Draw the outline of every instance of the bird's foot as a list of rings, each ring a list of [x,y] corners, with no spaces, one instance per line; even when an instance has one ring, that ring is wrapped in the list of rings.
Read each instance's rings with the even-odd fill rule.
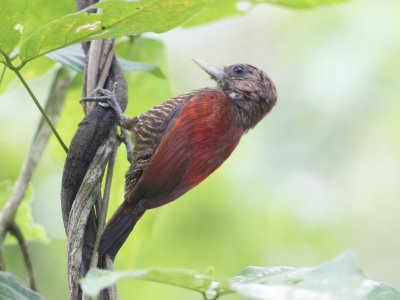
[[[85,102],[98,102],[98,104],[104,107],[109,107],[113,109],[116,114],[118,123],[121,127],[121,135],[122,139],[126,146],[127,150],[128,161],[131,161],[133,148],[127,131],[122,125],[122,121],[121,116],[123,116],[123,113],[118,102],[116,98],[116,91],[118,87],[118,83],[116,81],[114,84],[113,90],[111,91],[107,89],[99,88],[94,89],[91,94],[91,97],[85,97],[80,100],[81,104]],[[101,96],[94,96],[99,95]]]
[[[80,100],[81,104],[85,102],[98,102],[98,104],[104,107],[111,107],[115,112],[118,118],[118,123],[121,124],[121,119],[120,115],[124,114],[123,113],[116,98],[116,91],[118,87],[118,83],[116,81],[114,84],[113,90],[111,91],[107,89],[99,88],[94,89],[91,94],[91,97],[85,97]],[[96,95],[100,95],[101,96],[96,96]]]
[[[132,162],[133,156],[133,149],[131,141],[127,132],[125,128],[121,127],[121,134],[119,134],[117,135],[117,139],[119,143],[123,142],[125,144],[127,151],[127,160],[130,162]]]

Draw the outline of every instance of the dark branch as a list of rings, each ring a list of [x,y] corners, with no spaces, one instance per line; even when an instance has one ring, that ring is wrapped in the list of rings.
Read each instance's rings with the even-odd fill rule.
[[[69,283],[70,299],[78,299],[79,291],[79,282],[81,270],[82,258],[82,251],[86,226],[90,213],[97,198],[99,197],[98,188],[101,184],[106,164],[110,157],[116,141],[111,132],[109,140],[108,138],[104,145],[98,149],[79,190],[71,209],[67,231],[68,245],[68,267]]]
[[[111,131],[115,126],[117,122],[116,116],[112,110],[96,105],[85,106],[86,117],[80,124],[70,145],[63,173],[61,199],[64,225],[67,234],[69,247],[68,251],[69,271],[70,299],[80,298],[79,286],[77,280],[85,275],[88,270],[93,251],[96,238],[100,234],[101,226],[96,216],[106,214],[107,206],[101,198],[101,181],[94,186],[86,187],[87,183],[83,182],[84,178],[93,176],[93,172],[104,169],[110,158],[98,162],[97,168],[90,171],[88,169],[101,145],[107,145],[112,148],[118,144],[115,133]],[[87,60],[84,73],[83,90],[82,96],[90,94],[91,90],[98,87],[102,87],[111,90],[115,82],[119,82],[119,88],[116,96],[122,109],[125,110],[127,99],[127,87],[125,79],[114,54],[112,38],[106,40],[87,42],[82,45],[87,56]],[[92,0],[77,0],[77,10],[82,9],[96,2]],[[90,211],[85,210],[78,219],[74,217],[79,212],[74,210],[80,208],[82,204],[90,206]],[[91,193],[86,194],[86,199],[80,198],[78,191],[91,189]],[[96,202],[96,213],[94,208]]]
[[[37,289],[36,282],[34,277],[32,264],[29,253],[27,245],[22,233],[22,232],[18,226],[14,223],[15,224],[10,225],[8,230],[17,240],[21,250],[24,260],[26,268],[28,275],[30,288],[35,291],[37,291]]]

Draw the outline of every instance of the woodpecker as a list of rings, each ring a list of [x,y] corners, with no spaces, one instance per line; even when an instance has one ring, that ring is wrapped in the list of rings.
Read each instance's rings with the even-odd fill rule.
[[[277,99],[277,93],[273,82],[265,72],[249,64],[234,64],[220,69],[199,60],[193,60],[217,82],[217,87],[198,89],[169,99],[140,115],[130,118],[122,114],[115,99],[109,103],[119,115],[121,126],[129,131],[135,146],[130,157],[130,167],[126,174],[125,194],[124,201],[114,213],[106,225],[101,238],[99,249],[99,257],[110,256],[113,260],[138,221],[147,210],[161,206],[178,198],[201,182],[221,165],[237,146],[242,136],[267,115],[275,104]]]

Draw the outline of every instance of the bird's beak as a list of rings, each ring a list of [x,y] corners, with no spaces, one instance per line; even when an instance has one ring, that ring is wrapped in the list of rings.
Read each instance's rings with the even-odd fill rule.
[[[222,80],[222,79],[225,74],[226,73],[222,70],[203,61],[198,59],[192,58],[193,61],[198,65],[206,72],[215,80],[218,81]]]

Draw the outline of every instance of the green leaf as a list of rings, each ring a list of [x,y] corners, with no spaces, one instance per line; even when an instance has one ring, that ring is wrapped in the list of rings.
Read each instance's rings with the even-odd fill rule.
[[[11,273],[5,272],[0,272],[0,300],[21,300],[25,299],[34,300],[44,300],[44,298],[39,294],[33,291],[26,287],[20,278],[15,275]]]
[[[75,1],[67,0],[56,0],[58,1],[50,0],[32,0],[32,5],[30,13],[33,17],[30,18],[26,24],[23,35],[22,40],[26,40],[30,35],[40,27],[50,22],[67,14],[76,13],[76,5]]]
[[[20,56],[22,61],[28,61],[36,57],[69,45],[91,40],[117,36],[137,34],[145,32],[154,32],[159,33],[167,31],[180,25],[204,8],[204,7],[213,0],[200,0],[196,1],[178,0],[158,0],[124,1],[111,0],[95,4],[79,12],[62,17],[40,28],[27,39],[21,47]],[[102,9],[94,13],[89,13],[94,8]]]
[[[212,276],[202,275],[190,270],[154,268],[145,270],[112,272],[104,270],[92,269],[81,282],[82,289],[91,296],[97,295],[101,290],[110,286],[122,278],[131,278],[164,283],[182,287],[199,292],[205,295],[207,299],[215,299],[220,296],[235,292],[249,299],[270,300],[312,300],[316,299],[343,300],[356,300],[367,299],[371,300],[386,299],[400,300],[400,292],[387,284],[377,283],[367,279],[360,270],[353,252],[348,251],[337,257],[316,267],[302,267],[298,268],[282,267],[248,267],[233,278],[221,282],[212,282]]]
[[[121,66],[123,72],[138,71],[145,71],[149,72],[158,77],[166,79],[165,78],[165,76],[162,72],[160,68],[154,65],[145,63],[137,62],[132,61],[117,57],[117,59]]]
[[[31,0],[21,0],[17,1],[13,0],[0,0],[0,49],[4,54],[9,55],[14,49],[20,40],[23,34],[25,24],[30,16]],[[4,55],[0,55],[0,62],[4,62],[5,60],[3,56]]]
[[[374,282],[375,286],[375,287],[372,292],[368,295],[367,299],[370,300],[399,300],[400,298],[400,292],[393,287],[385,283]]]
[[[18,208],[15,218],[15,222],[20,228],[22,232],[24,237],[27,241],[34,240],[38,240],[44,242],[48,241],[44,228],[40,225],[34,222],[29,201],[32,197],[32,188],[30,187],[27,192],[23,200]],[[12,186],[10,182],[0,182],[0,209],[2,209],[9,198],[12,192]],[[11,235],[7,235],[6,244],[16,244],[17,240]]]
[[[230,16],[241,15],[245,14],[256,2],[252,0],[250,1],[228,0],[216,0],[201,12],[189,21],[182,26],[187,27],[197,26],[228,17]],[[246,3],[245,5],[239,6],[236,4],[239,2]]]
[[[349,1],[347,0],[275,0],[264,0],[256,2],[264,2],[284,6],[296,9],[308,9],[313,8],[324,5],[329,5],[342,2]]]
[[[400,292],[389,286],[367,280],[360,270],[353,252],[347,251],[341,255],[321,265],[314,267],[288,268],[286,267],[248,267],[236,276],[224,283],[220,287],[220,293],[226,293],[228,288],[237,293],[250,299],[261,299],[266,300],[285,299],[289,300],[324,299],[340,300],[375,299],[400,299]],[[377,298],[371,295],[391,295],[392,298]]]
[[[70,46],[49,53],[45,55],[45,56],[57,62],[62,64],[67,67],[78,72],[83,73],[85,64],[85,60],[86,58],[82,48],[80,44]]]
[[[85,64],[85,56],[84,52],[82,48],[79,44],[76,44],[46,54],[47,57],[68,67],[78,72],[83,73],[84,68]],[[156,66],[149,64],[136,62],[117,57],[120,64],[123,72],[140,71],[140,70],[149,72],[158,77],[165,78],[161,70]]]
[[[133,271],[120,271],[114,272],[95,268],[90,270],[87,274],[81,281],[82,290],[90,296],[97,296],[101,290],[110,286],[123,278],[130,278],[149,281],[164,283],[181,287],[204,293],[206,292],[211,283],[211,277],[205,275],[199,274],[192,270],[155,268]]]
[[[217,0],[211,4],[205,9],[193,18],[182,26],[189,27],[204,24],[221,19],[231,16],[242,15],[246,13],[255,5],[261,3],[268,3],[287,7],[297,9],[308,9],[320,6],[325,5],[343,2],[349,0],[244,0]]]

